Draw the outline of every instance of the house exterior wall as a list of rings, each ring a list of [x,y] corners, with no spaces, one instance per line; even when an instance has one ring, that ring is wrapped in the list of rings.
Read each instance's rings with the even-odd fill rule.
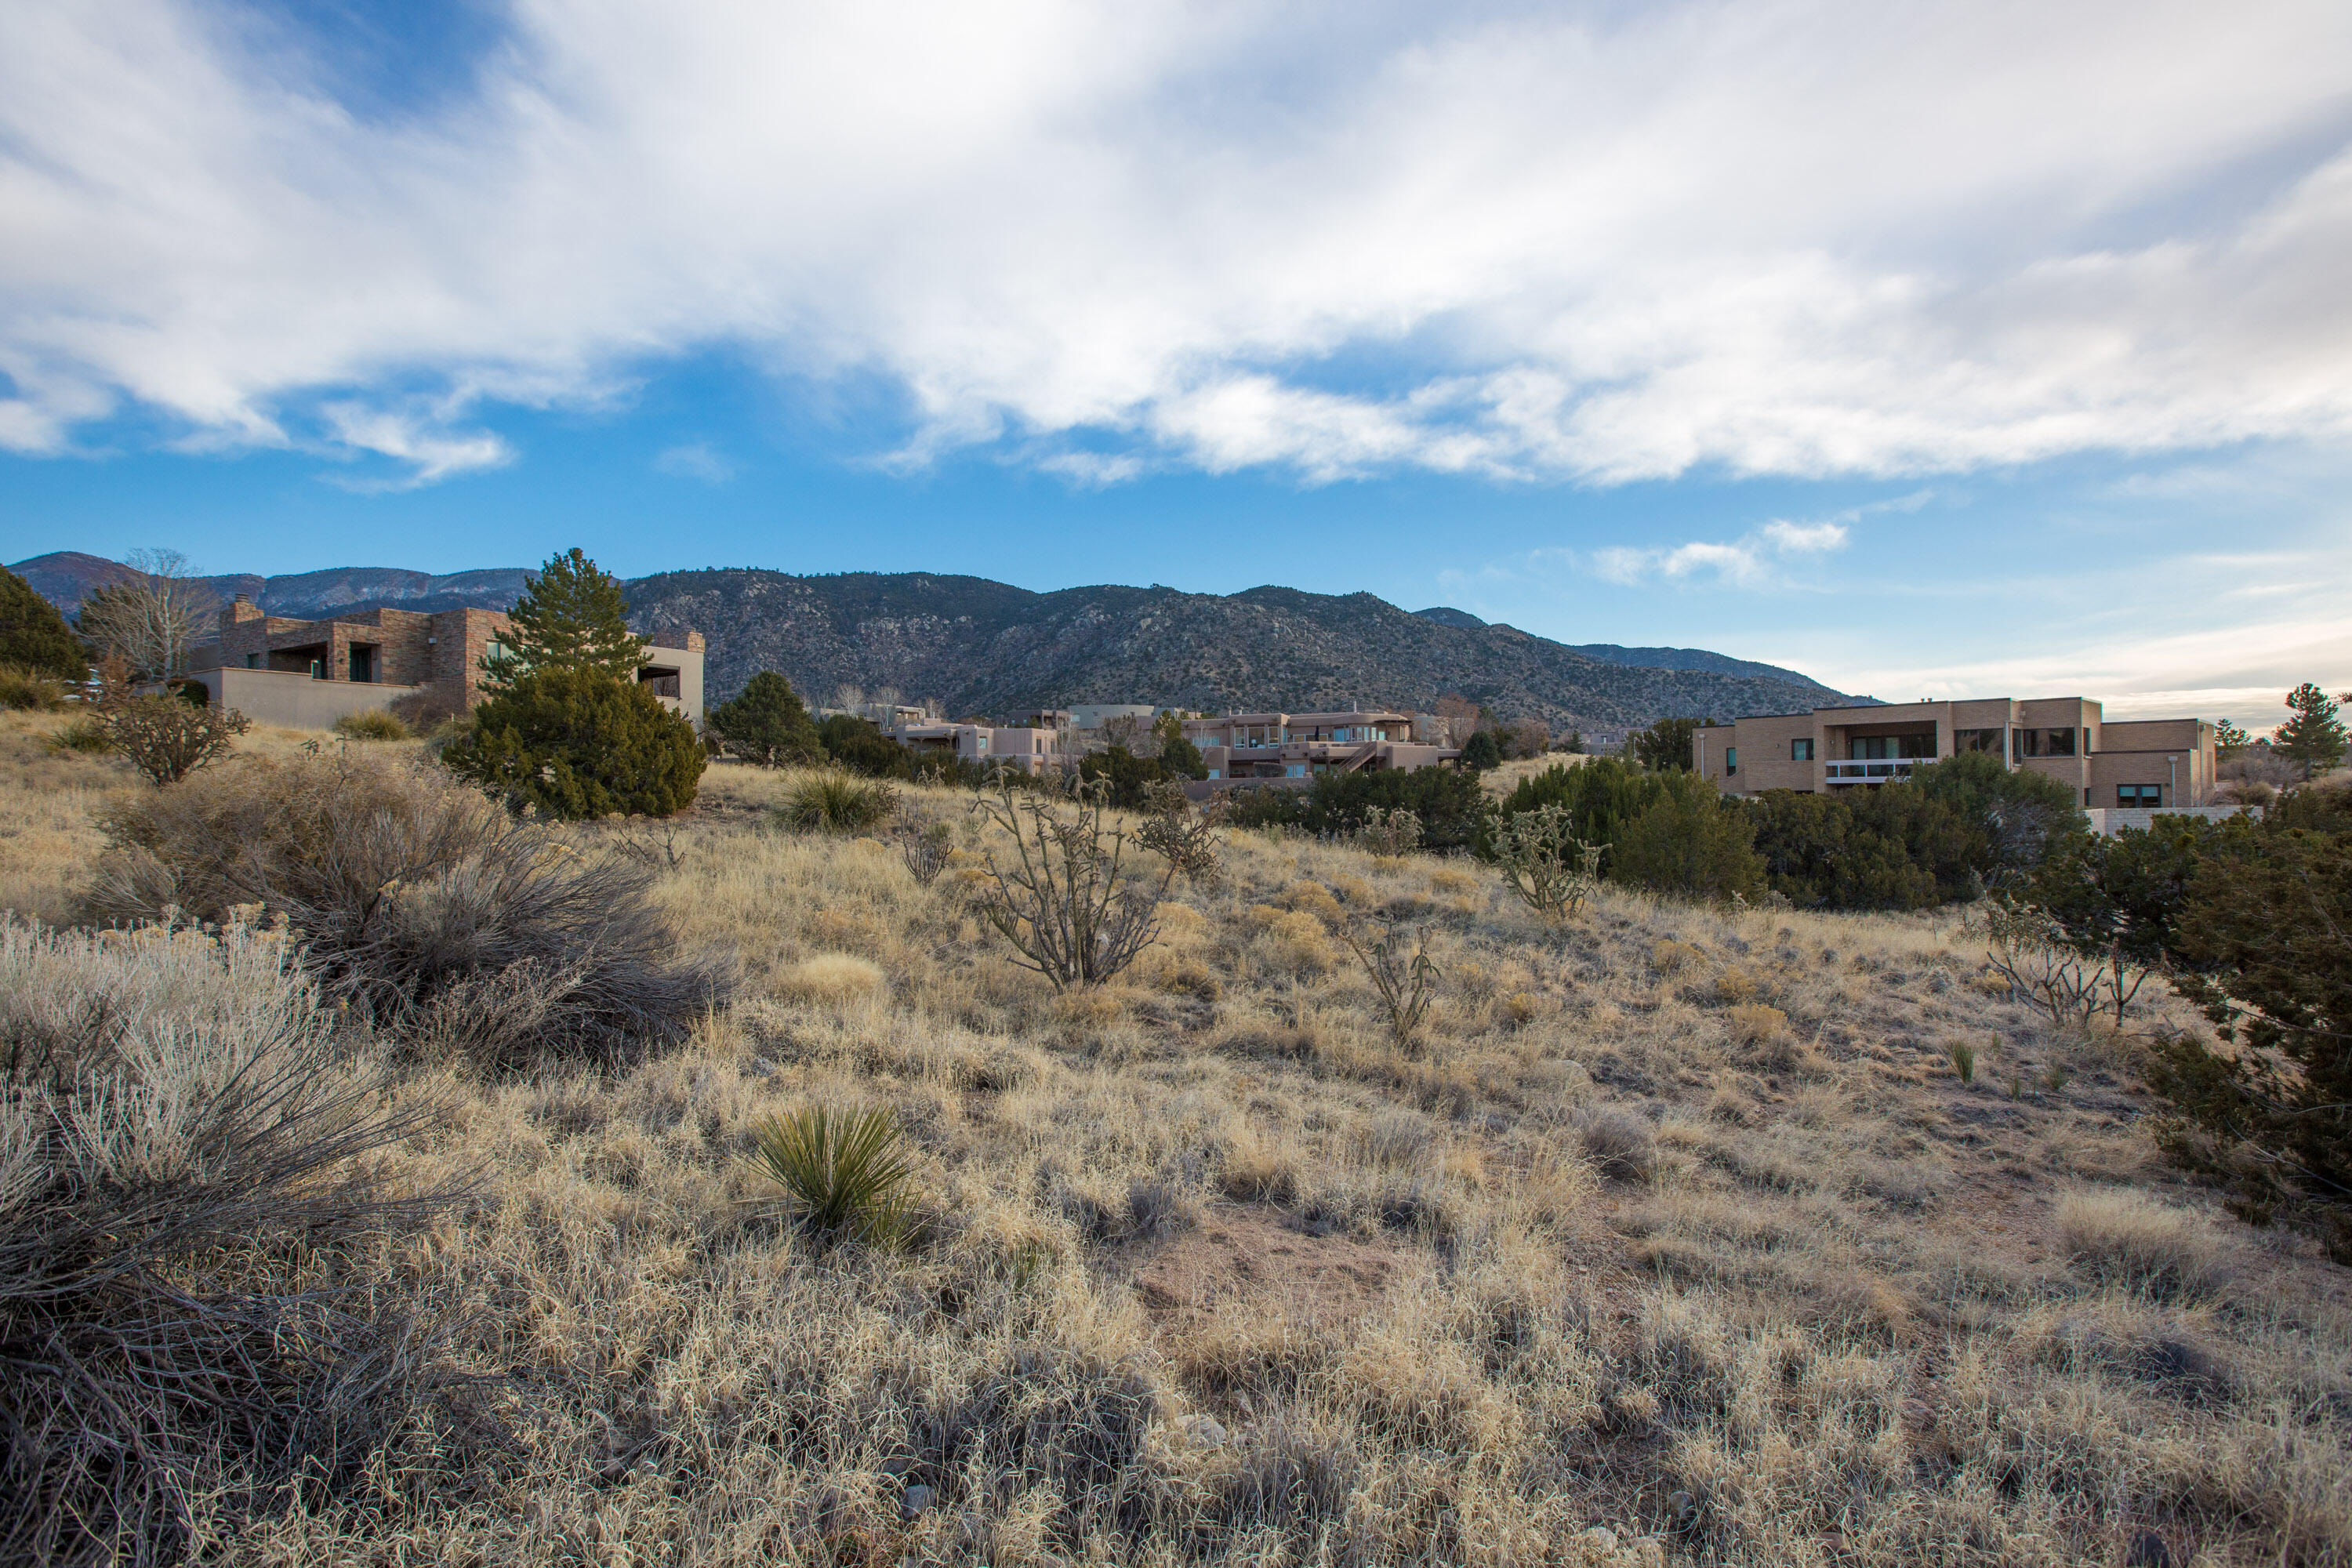
[[[1809,713],[1760,716],[1696,730],[1693,764],[1727,793],[1747,795],[1771,789],[1832,791],[1900,781],[1922,764],[1973,749],[1997,755],[2011,771],[2029,771],[2060,781],[2085,808],[2116,807],[2126,803],[2119,790],[2159,786],[2163,806],[2202,806],[2210,801],[2217,778],[2212,724],[2195,719],[2106,722],[2096,700],[2066,698],[2026,700],[1996,699],[1816,710]]]
[[[1076,760],[1076,752],[1066,748],[1065,731],[1035,727],[998,727],[960,723],[904,725],[891,732],[892,739],[912,751],[952,755],[961,760],[979,763],[1000,763],[1034,774]]]
[[[212,705],[239,711],[256,721],[298,729],[328,729],[346,715],[384,708],[392,701],[424,690],[420,685],[340,682],[311,678],[306,673],[219,665],[192,676],[206,687]]]
[[[1412,714],[1383,710],[1293,714],[1272,711],[1232,714],[1185,721],[1184,733],[1201,749],[1212,785],[1221,788],[1281,781],[1308,780],[1323,773],[1423,768],[1458,758],[1459,751],[1415,737],[1426,732]]]
[[[246,675],[277,674],[348,690],[332,698],[290,696],[294,688],[277,683],[233,682],[245,700],[227,702],[259,721],[313,728],[312,713],[326,712],[325,725],[347,713],[379,707],[429,688],[455,693],[467,708],[483,700],[483,665],[492,644],[511,634],[511,622],[505,613],[467,607],[430,614],[382,607],[341,619],[311,621],[266,616],[241,595],[221,612],[216,638],[191,662],[199,672],[217,669]],[[676,635],[682,647],[648,646],[648,662],[657,679],[676,681],[677,695],[663,695],[664,705],[700,725],[703,715],[704,640],[698,632]],[[352,649],[369,650],[366,679],[352,680]],[[219,685],[206,682],[216,701],[223,700]]]

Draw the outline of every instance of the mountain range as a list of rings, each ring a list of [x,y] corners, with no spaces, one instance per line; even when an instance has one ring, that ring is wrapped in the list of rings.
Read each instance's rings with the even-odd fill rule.
[[[638,631],[698,629],[708,638],[707,692],[716,701],[762,668],[779,669],[808,698],[825,701],[843,685],[939,700],[950,713],[1014,718],[1031,710],[1085,702],[1150,701],[1202,710],[1318,710],[1366,705],[1423,710],[1449,692],[1486,704],[1510,721],[1533,718],[1602,739],[1671,715],[1738,716],[1872,700],[1837,692],[1792,670],[1703,650],[1563,644],[1443,606],[1411,613],[1366,593],[1333,596],[1268,585],[1229,595],[1104,584],[1041,594],[982,578],[929,574],[797,574],[742,567],[667,573],[624,582]],[[506,608],[521,590],[530,570],[499,568],[443,575],[370,567],[272,576],[233,574],[205,580],[222,598],[244,592],[268,614],[312,619],[383,605],[425,611],[463,606]],[[53,552],[9,568],[69,614],[93,588],[129,574],[129,567],[78,552]]]

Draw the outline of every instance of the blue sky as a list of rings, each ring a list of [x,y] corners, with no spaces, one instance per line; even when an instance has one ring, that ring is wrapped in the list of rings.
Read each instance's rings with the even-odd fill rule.
[[[1727,5],[634,5],[616,0],[240,5],[222,0],[30,0],[0,12],[0,557],[171,545],[214,571],[530,563],[576,542],[624,574],[710,564],[966,572],[1042,588],[1123,581],[1223,593],[1268,582],[1462,607],[1566,640],[1708,646],[1888,697],[2087,692],[2119,714],[2189,711],[2266,724],[2294,679],[2352,686],[2352,8],[2326,4],[1879,6],[1802,0]]]

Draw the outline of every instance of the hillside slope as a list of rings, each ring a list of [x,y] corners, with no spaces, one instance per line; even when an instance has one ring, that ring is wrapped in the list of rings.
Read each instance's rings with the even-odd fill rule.
[[[761,669],[781,670],[807,696],[823,700],[845,683],[941,700],[954,713],[1011,718],[1033,709],[1091,701],[1155,701],[1212,710],[1245,707],[1306,710],[1360,705],[1426,710],[1445,693],[1460,693],[1514,721],[1535,717],[1602,739],[1668,716],[1729,716],[1800,710],[1848,699],[1795,672],[1694,649],[1577,648],[1462,613],[1410,613],[1366,593],[1329,596],[1268,585],[1229,596],[1105,584],[1041,594],[982,578],[933,574],[799,575],[757,568],[667,573],[625,583],[639,631],[698,629],[709,640],[709,696],[722,700]],[[286,575],[226,574],[204,580],[222,599],[244,592],[269,614],[309,618],[387,605],[421,611],[510,605],[530,573],[516,566],[439,575],[389,568],[343,568]],[[130,574],[118,562],[62,551],[10,568],[69,613],[95,587]],[[1622,656],[1657,653],[1652,667]]]
[[[808,695],[824,699],[843,684],[895,687],[911,698],[940,698],[952,712],[1012,716],[1025,709],[1085,702],[1157,701],[1211,710],[1249,706],[1306,710],[1366,704],[1423,710],[1455,691],[1514,719],[1539,716],[1553,726],[1606,734],[1671,714],[1733,715],[1799,710],[1838,699],[1811,680],[1620,666],[1505,626],[1446,626],[1365,594],[1329,596],[1268,585],[1231,595],[1189,594],[1163,587],[1089,586],[1041,595],[981,579],[928,574],[801,576],[750,569],[664,574],[628,584],[639,630],[697,628],[710,640],[710,690],[731,691],[760,668],[780,669]]]

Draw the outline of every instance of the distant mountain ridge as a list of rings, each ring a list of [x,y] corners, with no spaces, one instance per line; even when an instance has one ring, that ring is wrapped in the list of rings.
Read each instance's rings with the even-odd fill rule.
[[[234,574],[197,579],[225,602],[242,592],[267,614],[295,618],[313,618],[385,606],[428,612],[461,607],[502,609],[514,603],[532,572],[518,566],[439,575],[394,568],[342,568],[265,577],[249,574]],[[70,616],[96,588],[136,575],[123,563],[76,552],[59,552],[36,557],[7,568]]]
[[[1629,647],[1618,644],[1561,645],[1603,662],[1639,668],[1706,671],[1786,681],[1818,689],[1829,697],[1846,697],[1793,669],[1759,661],[1745,660],[1703,649],[1670,647]],[[1450,606],[1436,606],[1413,613],[1444,625],[1475,629],[1490,625],[1474,615]]]
[[[708,695],[717,701],[764,668],[782,671],[807,697],[824,701],[845,684],[941,700],[951,713],[1014,718],[1028,710],[1086,702],[1153,701],[1199,709],[1326,710],[1361,705],[1424,710],[1450,692],[1486,704],[1510,721],[1535,717],[1602,739],[1668,716],[1735,717],[1857,700],[1794,672],[1700,650],[1571,647],[1462,613],[1410,613],[1366,593],[1334,596],[1269,585],[1226,596],[1106,584],[1042,594],[978,577],[927,574],[802,575],[747,567],[666,573],[625,583],[638,631],[700,630],[709,640]],[[224,599],[242,591],[268,614],[310,619],[385,605],[418,610],[510,605],[530,573],[518,566],[439,575],[395,569],[341,569],[278,576],[231,574],[205,580]],[[128,567],[79,552],[53,552],[10,568],[69,613],[95,586],[130,575]],[[1633,661],[1643,652],[1663,656],[1656,665]]]
[[[709,689],[730,691],[761,668],[781,670],[806,695],[823,700],[841,686],[895,687],[909,698],[939,698],[951,712],[1013,716],[1031,709],[1088,702],[1152,701],[1209,710],[1260,708],[1300,711],[1369,705],[1425,710],[1450,691],[1489,705],[1509,720],[1540,717],[1554,728],[1607,736],[1669,716],[1730,716],[1798,710],[1853,699],[1788,671],[1777,676],[1620,665],[1508,626],[1448,626],[1363,593],[1333,596],[1268,585],[1225,596],[1103,584],[1039,594],[984,579],[920,574],[807,576],[740,568],[664,574],[628,584],[634,622],[641,631],[698,629],[710,640]]]

